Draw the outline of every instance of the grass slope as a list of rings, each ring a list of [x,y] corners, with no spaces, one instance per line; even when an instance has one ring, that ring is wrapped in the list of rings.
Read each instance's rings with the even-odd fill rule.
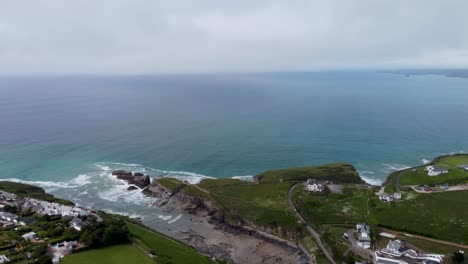
[[[453,191],[448,192],[425,194],[419,194],[413,193],[411,199],[407,199],[403,201],[390,204],[384,204],[377,200],[377,195],[373,203],[377,205],[373,209],[371,215],[372,221],[382,226],[411,233],[420,234],[425,236],[432,237],[463,244],[468,244],[468,191]]]
[[[89,264],[126,264],[131,263],[152,264],[156,263],[143,251],[134,245],[129,244],[125,245],[120,245],[99,249],[90,250],[84,251],[79,253],[66,256],[60,263],[67,264],[80,264],[84,263]]]
[[[468,171],[458,168],[458,165],[468,164],[468,154],[458,154],[454,155],[442,156],[433,160],[431,163],[392,173],[386,181],[386,185],[394,185],[398,184],[398,177],[400,185],[419,185],[428,184],[428,185],[444,183],[453,184],[457,184],[465,182],[468,182]],[[439,167],[449,169],[448,173],[437,176],[428,176],[426,171],[424,169],[429,165],[435,165]]]
[[[333,163],[335,164],[330,164],[318,166],[301,167],[273,170],[264,172],[255,176],[256,181],[263,183],[270,182],[295,181],[304,181],[309,178],[313,178],[332,181],[338,183],[364,183],[364,181],[360,178],[358,173],[355,168],[351,165],[343,163]]]
[[[162,264],[183,264],[188,263],[197,264],[214,263],[207,257],[199,254],[194,248],[173,239],[140,226],[131,223],[127,223],[127,227],[133,236],[143,243],[142,247],[146,249],[153,249],[157,257],[157,263]],[[137,263],[139,262],[131,261],[127,263]]]
[[[214,180],[210,179],[206,179],[200,183],[200,187],[209,191],[210,195],[217,203],[222,205],[228,212],[233,217],[237,216],[258,226],[273,228],[280,227],[283,232],[282,236],[287,237],[286,232],[297,231],[301,232],[301,226],[298,222],[287,201],[287,194],[290,184],[288,183],[265,183],[259,184],[231,179]]]

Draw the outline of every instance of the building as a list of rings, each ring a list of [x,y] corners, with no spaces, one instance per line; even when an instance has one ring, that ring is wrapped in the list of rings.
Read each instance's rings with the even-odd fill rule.
[[[381,193],[379,197],[381,201],[386,202],[392,202],[394,199],[393,195],[392,195],[385,193]]]
[[[0,212],[0,218],[7,221],[17,223],[18,221],[18,216],[14,214],[7,212]]]
[[[386,248],[376,251],[376,254],[385,260],[391,259],[395,261],[399,261],[401,263],[412,263],[416,262],[429,263],[442,263],[443,255],[433,254],[419,254],[414,250],[408,247],[408,246],[405,242],[398,240],[390,240],[387,245]]]
[[[23,235],[22,234],[23,239],[28,241],[31,240],[36,240],[38,238],[36,234],[37,233],[32,232],[28,232],[30,233],[27,233]]]
[[[25,226],[30,225],[36,221],[34,217],[30,217],[26,218],[21,218],[18,222],[20,225]]]
[[[77,230],[77,231],[81,231],[83,227],[85,227],[88,223],[77,217],[75,217],[71,220],[70,225],[70,226]]]
[[[1,264],[6,263],[11,261],[4,255],[0,255],[0,263],[3,263]]]
[[[461,164],[463,165],[458,165],[459,168],[464,170],[467,171],[468,171],[468,164]]]
[[[363,223],[359,224],[357,224],[356,227],[358,235],[358,242],[359,246],[360,246],[367,249],[371,247],[371,233],[370,228],[367,224]]]
[[[305,189],[308,191],[318,192],[322,192],[324,189],[324,185],[318,182],[318,180],[314,179],[308,179],[306,185]]]
[[[435,165],[431,165],[426,167],[425,171],[427,171],[429,176],[439,176],[437,175],[448,173],[448,169],[444,169],[436,166]]]
[[[393,196],[394,200],[401,200],[402,198],[402,194],[397,192],[398,193],[394,193]]]

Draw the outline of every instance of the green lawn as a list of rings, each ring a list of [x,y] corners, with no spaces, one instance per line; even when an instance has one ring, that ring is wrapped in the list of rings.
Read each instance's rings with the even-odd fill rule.
[[[264,172],[255,176],[256,181],[263,183],[264,182],[298,181],[304,181],[310,178],[315,178],[332,181],[339,183],[364,183],[364,181],[360,178],[358,173],[353,166],[345,163],[335,163],[333,164],[329,164],[318,166],[301,167],[273,170]]]
[[[464,244],[468,244],[468,191],[453,191],[448,192],[425,194],[412,194],[413,198],[390,204],[385,204],[379,201],[377,197],[374,197],[373,206],[371,216],[373,222],[377,223],[382,226],[411,233],[421,234],[427,236]]]
[[[468,164],[468,154],[456,154],[458,155],[442,156],[435,159],[429,164],[408,169],[392,173],[387,180],[386,184],[397,184],[397,178],[400,177],[399,184],[402,185],[412,185],[435,184],[445,183],[452,184],[456,184],[466,182],[468,182],[468,171],[464,171],[464,170],[457,167],[459,165]],[[450,171],[445,174],[441,174],[437,176],[428,176],[425,170],[426,166],[434,164],[439,167],[448,169]]]
[[[183,264],[188,263],[197,264],[214,263],[207,257],[199,254],[194,248],[163,235],[131,223],[127,223],[127,226],[133,236],[135,236],[138,240],[138,244],[143,243],[142,247],[146,250],[153,249],[157,257],[157,263],[162,264]],[[132,261],[128,263],[137,263],[139,262]]]
[[[108,247],[100,249],[89,250],[74,254],[69,255],[64,258],[61,263],[66,264],[84,264],[82,263],[91,264],[126,264],[131,263],[152,264],[156,263],[148,255],[134,245],[128,244],[126,245],[120,245]]]

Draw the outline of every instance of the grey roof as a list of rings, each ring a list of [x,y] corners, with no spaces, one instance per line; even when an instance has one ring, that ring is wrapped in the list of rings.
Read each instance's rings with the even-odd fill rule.
[[[308,185],[315,184],[313,183],[318,183],[317,179],[308,179],[307,182]]]
[[[371,241],[370,237],[364,237],[360,236],[358,239],[359,242],[370,242]]]
[[[439,172],[447,171],[447,169],[444,169],[434,165],[432,167],[432,171]]]
[[[400,250],[402,246],[402,242],[399,240],[390,240],[387,245],[387,248],[392,249],[390,250],[398,251]]]
[[[30,217],[28,218],[21,218],[23,219],[19,220],[23,222],[27,225],[31,224],[36,221],[34,217]]]
[[[73,224],[77,225],[82,224],[83,221],[79,218],[78,217],[74,217],[71,221],[71,224]]]
[[[14,214],[7,212],[5,212],[1,214],[5,217],[14,218],[18,218],[18,216]]]

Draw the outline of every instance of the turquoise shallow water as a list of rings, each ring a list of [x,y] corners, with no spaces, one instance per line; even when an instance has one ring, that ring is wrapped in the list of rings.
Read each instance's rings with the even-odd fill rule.
[[[372,183],[381,183],[392,170],[420,164],[425,160],[443,154],[466,151],[468,147],[468,79],[427,76],[407,77],[400,75],[366,72],[335,72],[331,73],[288,73],[221,75],[186,75],[119,77],[58,77],[0,78],[0,178],[33,182],[58,195],[89,206],[134,214],[146,215],[150,199],[120,191],[125,188],[108,175],[112,169],[123,168],[144,171],[152,175],[168,175],[196,179],[203,176],[218,177],[250,176],[268,169],[338,162],[349,162],[356,166],[366,180]]]

